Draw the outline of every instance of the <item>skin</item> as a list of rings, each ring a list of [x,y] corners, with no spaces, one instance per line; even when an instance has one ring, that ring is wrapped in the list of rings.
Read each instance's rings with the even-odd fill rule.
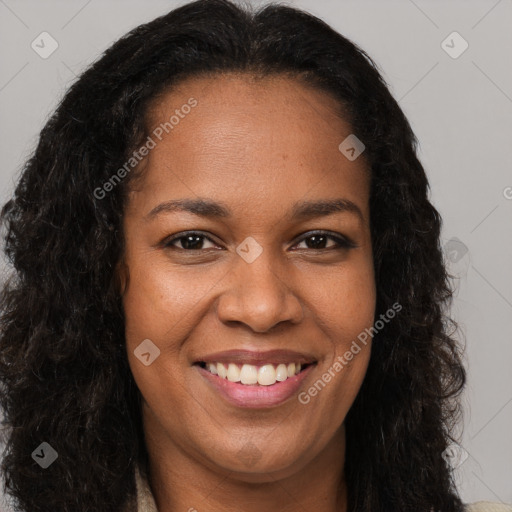
[[[353,130],[339,115],[335,99],[285,76],[257,80],[249,75],[229,74],[221,76],[189,79],[154,101],[148,113],[151,130],[193,97],[199,102],[144,158],[142,180],[131,190],[124,218],[125,252],[119,270],[126,320],[127,355],[133,375],[143,397],[143,421],[150,462],[150,483],[159,512],[220,510],[243,512],[320,510],[324,512],[345,511],[347,492],[344,476],[345,431],[344,420],[362,384],[370,357],[371,341],[305,406],[294,397],[271,408],[248,409],[229,404],[206,380],[193,364],[201,355],[232,349],[260,350],[287,349],[313,354],[317,363],[298,391],[306,391],[346,352],[359,333],[373,325],[376,296],[369,219],[369,173],[363,156],[349,162],[337,147]],[[231,218],[207,218],[183,211],[163,212],[147,219],[148,212],[167,200],[199,197],[224,203],[232,212]],[[290,211],[295,202],[336,199],[351,200],[362,213],[362,217],[348,210],[304,219],[292,218]],[[145,367],[133,352],[144,339],[150,339],[161,350],[159,357]],[[357,248],[336,248],[336,241],[327,237],[321,246],[310,244],[315,229],[354,240]],[[264,251],[250,264],[235,251],[247,237],[253,237]],[[191,250],[181,238],[168,247],[163,245],[171,236],[191,229],[205,236]]]

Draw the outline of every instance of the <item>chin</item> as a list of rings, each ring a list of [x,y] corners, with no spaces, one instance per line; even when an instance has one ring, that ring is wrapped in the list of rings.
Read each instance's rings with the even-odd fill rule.
[[[226,452],[223,452],[223,460],[211,460],[218,471],[220,465],[226,472],[235,474],[230,476],[248,483],[257,483],[274,482],[278,479],[285,478],[291,475],[300,469],[304,465],[299,462],[305,458],[293,447],[285,446],[280,449],[274,446],[272,447],[266,444],[265,448],[266,454],[255,445],[249,442],[241,449],[233,452],[232,457],[226,458],[225,456]],[[304,450],[303,444],[300,450]]]

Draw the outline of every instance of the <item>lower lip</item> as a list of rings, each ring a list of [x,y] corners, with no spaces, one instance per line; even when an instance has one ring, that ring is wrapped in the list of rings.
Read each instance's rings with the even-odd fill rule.
[[[195,365],[201,375],[229,402],[237,407],[254,408],[263,408],[276,406],[281,404],[296,394],[302,383],[316,364],[311,364],[298,374],[269,386],[257,385],[245,385],[238,382],[232,382],[211,373],[207,370],[198,365]]]

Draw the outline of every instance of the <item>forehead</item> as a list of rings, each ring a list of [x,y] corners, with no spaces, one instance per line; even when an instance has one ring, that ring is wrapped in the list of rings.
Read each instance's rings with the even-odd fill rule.
[[[249,73],[233,73],[194,77],[180,82],[170,89],[159,94],[150,104],[147,110],[148,125],[153,126],[168,118],[174,109],[178,110],[192,97],[196,99],[200,108],[194,110],[193,120],[200,118],[205,122],[210,122],[221,113],[232,118],[238,117],[238,124],[244,117],[249,127],[253,121],[274,121],[280,117],[282,124],[309,122],[317,128],[322,127],[322,137],[333,135],[332,130],[350,131],[350,126],[343,118],[341,105],[331,94],[315,88],[296,77],[285,75],[256,76]],[[218,119],[218,125],[222,125],[222,119]]]
[[[268,205],[320,196],[325,199],[346,195],[349,200],[368,195],[369,175],[364,157],[350,162],[339,150],[340,143],[352,133],[351,125],[340,115],[340,105],[333,97],[289,77],[277,76],[260,78],[240,73],[187,79],[154,100],[147,111],[147,131],[156,144],[147,157],[142,190],[155,201],[172,197],[210,196],[231,204],[238,203],[240,207],[253,203],[256,194],[263,209],[265,200]]]

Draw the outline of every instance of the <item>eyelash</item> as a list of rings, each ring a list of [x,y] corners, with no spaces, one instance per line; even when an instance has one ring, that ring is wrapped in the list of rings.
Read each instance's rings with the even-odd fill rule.
[[[321,231],[308,232],[296,243],[300,243],[315,236],[324,236],[329,239],[333,240],[337,243],[337,247],[330,247],[318,249],[314,249],[306,248],[306,249],[323,252],[333,250],[346,250],[358,247],[352,240],[346,237],[338,235],[334,235],[320,230]],[[207,240],[214,244],[217,244],[213,240],[201,232],[193,231],[184,232],[167,239],[163,241],[163,247],[165,248],[183,251],[193,253],[198,253],[205,249],[186,249],[173,246],[173,243],[189,236],[197,236]]]

